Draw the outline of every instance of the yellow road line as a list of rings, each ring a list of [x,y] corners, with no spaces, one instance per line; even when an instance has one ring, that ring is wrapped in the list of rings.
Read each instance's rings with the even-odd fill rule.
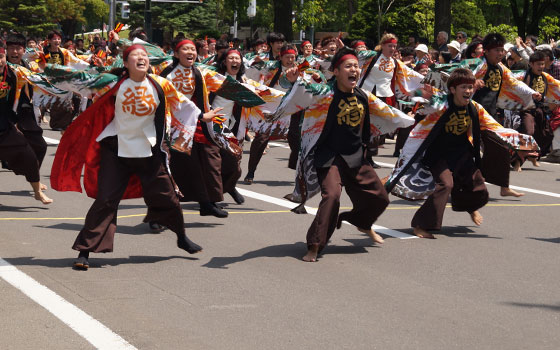
[[[85,217],[23,217],[17,218],[0,218],[0,221],[19,221],[42,220],[56,220],[60,221],[69,220],[85,220]],[[550,204],[487,204],[486,207],[549,207],[560,206],[560,203],[554,203]],[[279,210],[277,211],[230,211],[229,214],[264,214],[287,213],[292,212],[288,210]],[[420,206],[389,206],[386,210],[411,210],[420,208]],[[141,217],[145,216],[145,213],[141,214],[134,214],[117,216],[118,219],[137,217]],[[199,215],[199,211],[183,211],[183,215]],[[340,209],[348,210],[352,207],[340,207]],[[452,208],[449,203],[445,208]]]
[[[85,217],[38,217],[40,218],[32,217],[25,218],[0,218],[0,221],[10,221],[17,220],[21,221],[38,220],[85,220]],[[230,214],[261,214],[284,213],[290,213],[289,209],[282,211],[233,211],[227,212]],[[145,213],[141,214],[137,214],[123,215],[117,216],[118,219],[127,218],[138,217],[142,217],[146,215]],[[199,211],[193,212],[182,211],[184,215],[199,215]]]

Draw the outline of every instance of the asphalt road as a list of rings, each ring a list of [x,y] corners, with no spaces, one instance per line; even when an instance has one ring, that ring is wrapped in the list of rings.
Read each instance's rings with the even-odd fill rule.
[[[511,184],[548,193],[527,192],[523,198],[499,197],[499,188],[488,185],[492,200],[482,210],[484,225],[475,227],[467,214],[446,210],[443,229],[434,240],[411,238],[410,221],[418,204],[391,197],[391,204],[376,224],[388,228],[385,243],[378,247],[348,224],[337,231],[317,264],[300,261],[305,252],[305,236],[313,215],[295,215],[281,198],[292,190],[294,174],[287,166],[288,148],[280,141],[263,157],[252,185],[240,184],[247,202],[237,206],[227,194],[225,204],[230,215],[227,219],[199,216],[197,204],[183,204],[188,235],[205,249],[193,257],[176,247],[175,235],[168,231],[153,235],[142,221],[146,209],[142,200],[126,200],[120,204],[115,253],[90,255],[91,268],[86,272],[74,271],[70,266],[77,253],[70,249],[93,200],[80,193],[46,191],[55,203],[46,207],[33,199],[25,178],[0,170],[0,285],[0,349],[355,349],[560,349],[560,165],[543,163],[539,169],[527,163],[521,173],[511,173]],[[56,145],[50,145],[41,171],[47,183]],[[376,161],[391,164],[393,144],[388,144]],[[60,134],[47,130],[45,136],[59,140]],[[316,208],[319,198],[312,198],[307,205]],[[344,195],[341,206],[350,207],[350,200]],[[378,170],[381,177],[389,174],[389,167]],[[242,162],[246,173],[247,151]]]

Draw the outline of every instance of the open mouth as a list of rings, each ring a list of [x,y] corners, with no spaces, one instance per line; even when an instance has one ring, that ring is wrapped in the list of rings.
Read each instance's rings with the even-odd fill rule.
[[[146,67],[146,62],[144,61],[138,61],[136,65],[137,68],[141,68],[141,69]]]
[[[239,66],[237,65],[231,65],[231,69],[234,70],[238,70],[239,68]]]
[[[348,77],[348,81],[351,83],[355,84],[357,82],[358,78],[357,74],[350,74]]]
[[[194,57],[193,55],[189,55],[184,58],[189,62],[194,62]]]

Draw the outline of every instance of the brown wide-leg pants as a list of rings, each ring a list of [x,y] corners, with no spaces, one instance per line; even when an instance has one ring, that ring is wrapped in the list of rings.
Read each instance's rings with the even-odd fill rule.
[[[269,140],[269,136],[265,134],[256,133],[251,143],[250,150],[248,165],[248,175],[254,174],[259,163],[268,144]]]
[[[519,132],[533,136],[539,146],[540,150],[539,156],[544,156],[550,151],[554,134],[549,124],[547,121],[546,116],[542,108],[536,108],[530,111],[526,111],[521,115],[522,121]]]
[[[290,153],[289,157],[288,168],[296,170],[300,147],[301,137],[300,124],[304,114],[302,110],[301,112],[295,113],[291,115],[288,133],[287,138],[290,149]]]
[[[508,145],[498,137],[495,133],[488,131],[481,131],[481,139],[484,146],[484,152],[481,163],[481,171],[486,181],[492,184],[503,187],[509,187],[510,165],[511,156]]]
[[[154,221],[168,228],[178,235],[185,234],[184,220],[178,197],[174,189],[173,183],[162,162],[162,156],[158,146],[152,148],[153,156],[145,158],[128,158],[118,157],[117,137],[110,137],[101,141],[100,156],[100,164],[98,176],[98,193],[97,197],[87,214],[84,226],[78,235],[72,248],[80,251],[99,252],[112,252],[117,220],[117,211],[119,203],[125,191],[130,178],[134,174],[138,176],[142,186],[144,200],[148,207],[148,213],[145,218],[145,222]]]
[[[36,154],[24,134],[15,127],[12,126],[0,134],[0,159],[8,163],[8,167],[17,175],[23,175],[28,182],[37,182],[40,180],[39,171],[40,164]]]
[[[318,176],[321,186],[321,194],[322,198],[316,216],[307,233],[307,245],[319,245],[320,249],[326,246],[336,227],[342,189],[344,187],[353,204],[353,209],[349,212],[341,213],[341,218],[359,228],[369,229],[389,204],[389,199],[384,187],[371,165],[365,163],[356,168],[349,168],[345,161],[338,155],[330,167],[317,169]]]
[[[485,185],[485,181],[480,170],[476,168],[471,156],[467,154],[458,162],[453,172],[450,170],[445,160],[440,160],[430,169],[436,185],[434,191],[415,214],[411,223],[411,227],[417,227],[427,230],[440,230],[446,205],[450,194],[451,195],[452,207],[453,211],[465,211],[471,213],[483,207],[488,201],[489,195]]]
[[[22,133],[35,153],[36,156],[39,163],[39,167],[41,166],[45,156],[46,155],[47,145],[43,137],[43,130],[37,123],[36,119],[35,114],[31,106],[28,108],[20,108],[18,111],[18,118],[17,127]]]
[[[173,177],[183,195],[182,201],[211,202],[219,202],[224,200],[223,194],[231,191],[234,189],[241,174],[240,162],[237,158],[228,152],[220,148],[219,146],[195,142],[190,156],[179,152],[172,152],[170,166]]]

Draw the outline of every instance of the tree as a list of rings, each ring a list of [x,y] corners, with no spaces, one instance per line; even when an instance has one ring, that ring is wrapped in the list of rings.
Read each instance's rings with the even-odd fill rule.
[[[85,4],[85,0],[46,0],[46,4],[49,12],[48,20],[58,23],[61,27],[64,34],[69,37],[73,37],[76,32],[77,24],[87,22],[84,16]]]
[[[56,26],[47,20],[49,11],[45,0],[21,0],[17,1],[9,0],[0,0],[0,27],[3,30],[14,30],[26,33],[29,35],[36,36],[41,35]]]
[[[86,21],[86,25],[89,30],[97,28],[101,28],[104,20],[108,19],[109,13],[109,5],[102,0],[85,0],[84,3],[85,8],[84,11],[84,17]]]
[[[465,31],[471,38],[475,33],[479,33],[486,28],[486,21],[481,9],[477,5],[474,1],[454,1],[451,8],[452,16],[452,32],[456,33],[459,31]]]
[[[434,31],[433,36],[435,41],[438,33],[442,31],[446,32],[449,34],[451,30],[451,0],[435,0],[435,4],[434,11],[435,15],[434,20]]]
[[[355,38],[374,38],[378,40],[384,31],[388,31],[393,33],[403,40],[409,35],[413,34],[427,35],[422,29],[423,24],[430,25],[433,30],[433,0],[406,0],[394,1],[367,0],[359,2],[358,10],[351,19],[349,29],[350,37]]]
[[[547,43],[551,39],[558,38],[560,35],[560,27],[559,18],[557,17],[546,16],[541,19],[540,25],[541,28],[539,38],[539,42]]]
[[[413,23],[415,23],[417,27],[417,32],[420,37],[429,40],[429,39],[434,31],[434,0],[420,0],[415,4],[413,6],[414,15],[413,18]]]
[[[539,23],[544,14],[554,5],[554,0],[510,0],[510,5],[514,20],[517,27],[519,36],[523,37],[527,34],[539,35]]]
[[[172,37],[177,32],[182,32],[189,37],[194,38],[206,34],[212,36],[217,36],[225,30],[225,28],[219,28],[217,15],[218,9],[216,0],[206,0],[201,4],[179,3],[152,3],[151,7],[152,15],[152,28],[159,29],[168,33],[167,37]],[[125,22],[133,27],[144,27],[144,3],[140,3],[132,2],[130,19]]]

